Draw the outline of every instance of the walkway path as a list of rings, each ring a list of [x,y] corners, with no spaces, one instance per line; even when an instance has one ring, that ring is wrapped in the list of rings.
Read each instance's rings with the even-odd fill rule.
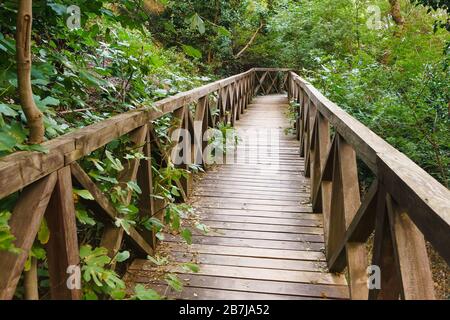
[[[283,133],[290,126],[285,114],[287,110],[287,98],[281,94],[255,98],[235,126],[242,137],[248,130],[265,128],[275,135],[276,140],[266,139],[264,135],[250,142],[242,141],[238,148],[237,156],[247,152],[250,163],[239,163],[216,166],[195,183],[192,200],[193,205],[202,222],[212,229],[207,235],[198,232],[194,234],[192,246],[185,246],[177,237],[167,236],[166,243],[161,245],[163,251],[171,252],[173,259],[180,262],[197,262],[200,267],[199,273],[187,273],[178,267],[175,271],[183,272],[178,277],[186,283],[183,292],[177,293],[162,283],[154,280],[155,267],[149,261],[135,260],[129,269],[126,278],[128,284],[142,283],[150,285],[171,298],[194,299],[301,299],[348,298],[348,288],[344,275],[332,275],[326,271],[323,236],[322,216],[311,212],[309,201],[309,180],[303,176],[304,162],[298,155],[299,142],[294,137]]]

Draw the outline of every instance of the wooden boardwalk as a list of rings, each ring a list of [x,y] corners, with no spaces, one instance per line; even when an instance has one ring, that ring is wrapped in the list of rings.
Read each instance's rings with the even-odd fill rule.
[[[284,129],[290,127],[286,116],[287,98],[281,94],[255,98],[235,126],[243,139],[236,151],[237,156],[247,155],[244,162],[241,157],[237,163],[215,166],[196,182],[193,191],[192,204],[202,223],[212,229],[207,235],[195,231],[192,246],[184,245],[179,238],[168,235],[160,250],[169,254],[173,260],[183,263],[192,261],[199,264],[199,273],[190,273],[177,266],[168,266],[163,269],[181,273],[179,278],[185,282],[185,289],[178,294],[154,277],[158,270],[150,261],[134,260],[125,277],[129,286],[139,283],[149,285],[170,298],[193,299],[299,299],[348,298],[348,287],[344,276],[326,272],[322,219],[321,214],[313,214],[309,202],[309,180],[303,176],[304,162],[298,155],[299,144],[295,137],[285,134]],[[245,139],[245,133],[255,128],[264,129],[256,140]],[[276,140],[266,138],[268,130]]]

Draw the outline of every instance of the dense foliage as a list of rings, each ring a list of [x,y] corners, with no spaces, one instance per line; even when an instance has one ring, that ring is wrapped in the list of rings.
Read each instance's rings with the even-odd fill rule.
[[[216,77],[233,74],[255,66],[292,68],[311,81],[331,99],[412,159],[445,185],[450,183],[450,49],[448,1],[421,0],[399,1],[403,23],[399,24],[391,16],[391,3],[386,0],[231,0],[116,0],[34,0],[33,7],[32,53],[33,57],[32,82],[36,105],[43,112],[46,138],[50,139],[125,111],[151,106],[152,102],[202,84]],[[191,214],[190,208],[176,203],[180,195],[176,183],[188,173],[171,165],[162,167],[159,154],[152,159],[156,198],[166,203],[163,222],[155,218],[141,220],[135,202],[141,190],[135,183],[119,183],[118,177],[128,160],[145,156],[132,148],[126,136],[81,160],[82,167],[109,197],[121,216],[115,223],[126,231],[132,225],[157,232],[162,238],[161,230],[167,226],[190,242],[190,233],[181,220]],[[110,258],[98,244],[103,224],[95,219],[86,202],[93,199],[87,189],[74,192],[79,226],[84,295],[86,299],[108,298],[121,299],[160,299],[159,295],[140,286],[135,287],[133,294],[126,294],[122,280],[109,266],[127,261],[133,254],[125,250]],[[0,3],[0,157],[19,150],[46,151],[41,146],[27,144],[28,129],[17,93],[15,34],[17,0],[5,0]],[[17,194],[0,201],[0,250],[17,251],[8,224]],[[38,259],[41,290],[45,293],[48,287],[45,258],[45,246],[50,236],[44,220],[29,259]],[[170,144],[167,134],[173,119],[169,116],[154,122],[157,134],[165,143]],[[79,28],[70,28],[68,8],[73,5],[80,7],[81,19]],[[164,280],[178,291],[182,286],[177,277],[169,273]],[[166,263],[164,257],[148,257],[157,265]],[[126,201],[128,192],[132,194],[132,202]],[[198,224],[197,229],[207,229],[204,225]],[[23,294],[23,288],[19,288],[17,295]]]

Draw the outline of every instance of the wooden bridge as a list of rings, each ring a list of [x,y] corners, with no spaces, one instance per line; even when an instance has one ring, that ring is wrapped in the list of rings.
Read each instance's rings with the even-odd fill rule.
[[[46,248],[50,281],[50,293],[52,299],[81,299],[81,291],[66,286],[68,266],[79,264],[77,229],[72,186],[88,190],[94,198],[91,208],[105,223],[102,244],[113,257],[125,242],[135,248],[134,255],[143,258],[156,252],[167,253],[177,262],[199,262],[200,269],[196,274],[169,264],[164,271],[180,273],[186,288],[180,293],[172,291],[154,275],[159,271],[148,260],[136,259],[129,265],[125,277],[128,285],[143,283],[172,298],[203,299],[435,299],[433,283],[425,241],[450,265],[450,192],[410,160],[321,94],[310,84],[290,70],[258,68],[157,102],[154,106],[125,113],[45,143],[48,153],[20,152],[0,159],[0,198],[19,195],[9,224],[21,253],[0,252],[0,299],[12,299],[29,252],[45,214],[51,236]],[[86,156],[118,138],[125,136],[149,158],[156,157],[160,164],[167,165],[168,156],[152,126],[153,121],[167,114],[173,114],[174,126],[185,128],[194,135],[198,129],[202,134],[219,123],[229,123],[242,133],[249,129],[265,129],[277,133],[277,139],[244,139],[235,151],[236,155],[251,150],[248,161],[205,167],[206,173],[184,179],[178,183],[181,192],[180,201],[191,202],[200,221],[212,229],[206,234],[194,233],[192,246],[187,246],[176,236],[167,234],[164,242],[158,244],[154,234],[136,225],[127,232],[113,224],[121,215],[108,198],[78,163]],[[150,160],[132,159],[118,178],[121,182],[136,181],[143,192],[137,203],[142,217],[159,216],[165,204],[151,196],[154,185]],[[381,287],[369,290],[367,271],[369,265],[379,266]],[[285,114],[290,102],[295,102],[295,133],[286,136],[283,131],[290,126]],[[363,166],[373,174],[369,188],[362,188],[358,176],[359,166]],[[203,149],[192,146],[193,154],[202,156]]]

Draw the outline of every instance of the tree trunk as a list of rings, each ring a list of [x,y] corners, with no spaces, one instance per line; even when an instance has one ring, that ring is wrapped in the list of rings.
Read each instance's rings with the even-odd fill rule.
[[[389,0],[389,2],[391,6],[391,15],[395,23],[399,26],[403,26],[405,22],[403,17],[401,13],[400,6],[400,1],[398,0]]]
[[[17,18],[16,46],[17,56],[17,69],[19,94],[21,105],[26,117],[30,131],[29,140],[29,144],[39,144],[43,142],[45,130],[43,122],[43,114],[37,107],[34,101],[31,84],[31,67],[32,63],[31,54],[31,41],[32,19],[32,0],[20,0]]]

